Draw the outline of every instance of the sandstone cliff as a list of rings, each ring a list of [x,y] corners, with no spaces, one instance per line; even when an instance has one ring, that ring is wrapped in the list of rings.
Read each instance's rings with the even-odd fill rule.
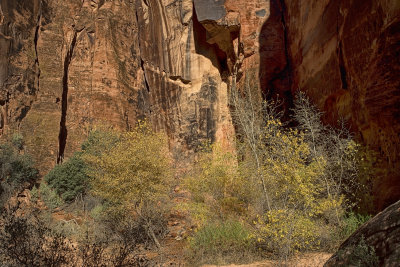
[[[395,0],[387,1],[349,1],[326,0],[322,1],[286,1],[283,10],[286,23],[287,52],[289,56],[292,81],[291,88],[292,92],[300,88],[306,92],[312,99],[325,113],[325,121],[331,124],[335,124],[340,116],[349,121],[353,131],[357,134],[357,138],[379,152],[387,173],[376,179],[374,186],[374,192],[377,201],[376,205],[381,209],[400,198],[400,87],[400,2]]]
[[[363,1],[213,0],[21,0],[0,0],[0,128],[3,133],[18,130],[26,137],[28,150],[34,153],[44,172],[77,149],[91,125],[108,122],[122,129],[130,129],[138,118],[148,117],[155,129],[166,131],[170,137],[171,149],[176,158],[185,157],[206,139],[219,140],[230,148],[234,130],[228,104],[229,88],[234,84],[243,84],[248,76],[252,83],[269,97],[279,96],[285,100],[285,106],[290,107],[293,93],[299,88],[305,90],[319,107],[326,111],[326,122],[334,124],[339,116],[347,118],[360,139],[380,152],[390,173],[376,183],[376,192],[386,192],[378,197],[381,207],[400,197],[399,118],[399,3],[395,0]]]
[[[78,148],[88,129],[89,125],[101,120],[107,121],[121,128],[131,126],[138,116],[143,116],[146,97],[143,92],[143,74],[140,66],[138,38],[134,3],[127,1],[66,1],[62,0],[44,1],[15,1],[1,0],[2,35],[0,37],[1,46],[1,83],[2,130],[19,130],[27,140],[28,150],[32,152],[44,171]]]

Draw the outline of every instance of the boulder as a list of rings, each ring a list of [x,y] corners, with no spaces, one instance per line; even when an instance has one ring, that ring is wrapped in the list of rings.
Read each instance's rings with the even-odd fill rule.
[[[341,245],[336,253],[325,263],[324,267],[343,266],[378,266],[376,265],[383,266],[394,267],[400,265],[400,200],[385,209],[363,225],[354,233]]]

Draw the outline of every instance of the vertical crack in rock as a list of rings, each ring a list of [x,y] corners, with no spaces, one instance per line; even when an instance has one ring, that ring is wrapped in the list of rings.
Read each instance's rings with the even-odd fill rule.
[[[74,30],[73,37],[66,55],[64,60],[63,79],[63,87],[61,103],[61,118],[60,122],[59,143],[59,149],[57,159],[57,163],[61,163],[64,157],[64,153],[66,145],[67,135],[66,118],[67,114],[68,102],[68,82],[69,68],[72,58],[77,39],[77,31]]]
[[[37,78],[37,92],[40,88],[40,76],[41,72],[40,68],[38,52],[38,42],[40,30],[41,21],[42,17],[42,2],[41,0],[39,4],[39,8],[36,26],[34,38],[34,42],[35,58],[36,76],[37,74],[36,80]]]
[[[228,88],[231,88],[231,92],[233,92],[235,89],[236,91],[236,86],[237,80],[240,80],[241,74],[240,76],[239,71],[242,65],[243,61],[240,59],[242,54],[244,55],[243,47],[241,44],[241,30],[239,29],[237,36],[237,44],[236,51],[234,51],[235,55],[235,60],[233,65],[232,72],[231,76],[232,76],[231,84],[228,83]],[[230,108],[232,108],[231,103],[229,103]]]
[[[341,14],[340,11],[340,3],[337,7],[337,14],[336,23],[337,23],[336,27],[337,43],[338,41],[337,50],[338,62],[339,66],[339,70],[341,82],[342,89],[348,89],[347,72],[345,66],[343,54],[343,47],[341,39],[340,21]]]
[[[144,64],[144,62],[142,58],[141,57],[140,55],[141,66],[141,70],[142,68],[144,78],[144,82],[147,92],[150,92],[150,88],[147,80],[146,75]],[[138,46],[140,47],[140,45]],[[140,48],[138,49],[140,50]]]
[[[150,92],[150,87],[147,79],[144,65],[145,63],[142,57],[141,43],[140,40],[140,25],[138,28],[138,43],[139,51],[140,65],[143,72],[144,80],[144,82],[147,92]],[[136,21],[139,22],[139,19],[138,14],[136,9],[135,13],[136,17]],[[146,1],[144,1],[146,5],[148,5]]]
[[[185,49],[185,63],[184,76],[190,80],[191,78],[191,42],[193,26],[193,22],[191,19],[188,25],[188,34]]]
[[[348,87],[347,76],[347,72],[345,66],[343,55],[342,44],[341,40],[339,43],[338,50],[339,68],[341,81],[342,85],[342,89],[347,89]]]
[[[286,75],[288,75],[289,83],[289,88],[291,88],[292,84],[292,70],[291,61],[288,45],[289,47],[288,38],[288,34],[285,16],[286,12],[286,6],[284,0],[280,0],[281,8],[281,21],[283,28],[284,45],[284,49],[286,60],[286,66],[284,71],[286,72]]]

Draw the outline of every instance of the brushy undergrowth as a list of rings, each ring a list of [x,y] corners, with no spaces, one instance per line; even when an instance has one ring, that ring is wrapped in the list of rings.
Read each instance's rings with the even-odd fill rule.
[[[194,224],[200,227],[190,241],[190,250],[194,259],[217,261],[221,258],[228,258],[225,248],[232,241],[232,236],[225,234],[226,227],[230,227],[229,221],[233,219],[244,222],[251,227],[251,233],[245,238],[237,240],[229,249],[241,248],[245,251],[257,250],[284,261],[289,260],[294,254],[310,251],[333,250],[368,218],[353,213],[361,196],[366,193],[368,188],[361,183],[371,173],[370,162],[360,151],[365,150],[354,141],[344,122],[338,122],[338,129],[326,126],[321,122],[322,114],[301,91],[295,98],[292,119],[296,123],[296,127],[290,127],[281,120],[278,103],[259,100],[250,87],[246,86],[242,93],[232,87],[231,97],[233,118],[237,125],[237,151],[233,152],[218,143],[207,146],[198,156],[192,172],[186,180],[185,185],[192,195],[191,201],[186,205],[193,215],[192,219]],[[230,261],[235,262],[235,258],[231,256]]]
[[[238,221],[229,220],[224,222],[206,224],[195,232],[193,236],[189,238],[190,255],[190,261],[199,265],[209,263],[218,264],[223,264],[235,262],[243,262],[255,256],[254,243],[250,229]]]
[[[153,132],[145,121],[139,121],[138,126],[129,132],[120,132],[110,128],[94,129],[82,146],[82,150],[51,170],[39,185],[34,184],[30,191],[30,201],[26,207],[17,199],[17,207],[5,209],[4,217],[0,217],[0,231],[3,235],[4,246],[0,246],[0,260],[11,266],[149,266],[146,257],[142,257],[142,251],[160,246],[160,241],[167,234],[167,221],[169,217],[170,165],[168,155],[166,139],[163,134]],[[15,142],[18,148],[12,148],[10,144],[6,149],[0,151],[0,164],[3,158],[6,165],[2,170],[7,182],[12,180],[22,184],[26,181],[19,181],[20,172],[8,168],[10,159],[3,155],[11,155],[19,160],[24,154],[20,153],[21,142],[18,138]],[[54,254],[60,255],[61,259],[48,258]],[[58,242],[60,248],[53,247],[53,240]],[[26,250],[25,254],[19,256],[17,252]]]
[[[23,152],[24,143],[21,135],[17,134],[12,136],[12,139],[3,143],[0,143],[0,182],[8,184],[14,188],[18,189],[22,188],[27,185],[29,186],[34,183],[37,179],[39,175],[38,170],[34,166],[31,156]],[[1,186],[0,188],[0,194],[1,192]]]
[[[40,184],[39,191],[40,198],[46,206],[47,207],[51,210],[55,209],[55,208],[59,207],[64,204],[64,202],[60,196],[50,187],[45,183],[44,182]]]

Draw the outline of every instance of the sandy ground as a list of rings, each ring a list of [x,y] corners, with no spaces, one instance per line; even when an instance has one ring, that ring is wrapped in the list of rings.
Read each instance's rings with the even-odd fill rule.
[[[305,254],[298,257],[290,260],[287,264],[286,266],[301,267],[322,267],[327,260],[329,259],[332,254],[322,253],[308,253],[310,254]],[[256,263],[247,264],[235,265],[235,264],[220,266],[218,267],[267,267],[280,266],[284,266],[286,265],[281,264],[277,261],[273,261],[267,260],[269,261],[254,262]],[[217,267],[217,265],[204,265],[201,267]]]

